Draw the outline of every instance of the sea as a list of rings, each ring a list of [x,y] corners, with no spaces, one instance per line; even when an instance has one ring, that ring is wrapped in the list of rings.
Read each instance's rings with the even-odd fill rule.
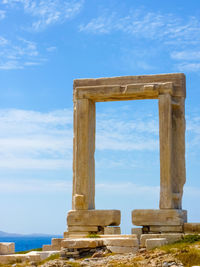
[[[43,245],[46,245],[51,244],[51,239],[54,238],[60,238],[63,236],[59,235],[56,235],[52,236],[28,236],[6,237],[0,237],[0,242],[14,242],[15,244],[15,250],[16,252],[29,250],[38,248],[42,248]]]

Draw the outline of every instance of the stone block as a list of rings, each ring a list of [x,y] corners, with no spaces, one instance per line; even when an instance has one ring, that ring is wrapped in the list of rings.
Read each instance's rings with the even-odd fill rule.
[[[167,244],[168,243],[166,238],[154,238],[152,239],[147,239],[145,243],[146,248],[147,250],[154,249],[154,248],[162,246]]]
[[[51,242],[52,250],[57,251],[55,250],[60,250],[61,248],[61,244],[62,240],[65,240],[62,238],[52,238]]]
[[[108,248],[111,252],[120,254],[127,253],[136,253],[138,251],[138,247],[128,247],[112,246],[107,246],[107,250]]]
[[[187,211],[185,210],[168,209],[156,210],[150,209],[148,210],[133,210],[132,213],[132,223],[139,226],[154,226],[152,225],[159,226],[167,226],[172,225],[174,226],[179,225],[179,226],[184,224],[187,220]]]
[[[120,223],[121,218],[121,214],[119,210],[72,210],[68,212],[67,218],[67,222],[68,226],[76,226],[74,225],[81,226],[86,226],[84,225],[91,226],[103,226],[101,227],[108,226],[118,226]]]
[[[103,240],[99,238],[83,238],[79,239],[66,239],[61,242],[61,247],[64,248],[95,248],[101,246],[103,246]]]
[[[54,255],[59,253],[59,251],[41,251],[43,252],[39,251],[32,251],[24,255],[28,256],[26,257],[33,261],[37,261],[36,262],[44,260],[49,257],[49,256]]]
[[[139,238],[140,240],[140,236],[143,234],[142,229],[143,228],[132,228],[131,231],[132,235],[136,235],[138,239]]]
[[[29,261],[40,262],[41,260],[41,253],[43,252],[32,251],[30,252],[26,254],[25,254],[27,259],[25,259]],[[45,253],[46,255],[46,252]]]
[[[177,241],[182,239],[184,235],[185,234],[177,233],[168,233],[164,234],[142,234],[140,240],[140,245],[141,247],[145,247],[146,241],[148,239],[162,238],[166,238],[167,242],[169,243],[173,243]]]
[[[52,251],[52,246],[50,245],[43,245],[42,247],[42,251]]]
[[[107,246],[111,246],[128,247],[138,247],[139,245],[138,239],[136,238],[105,238],[104,241],[104,245]]]
[[[84,209],[85,200],[85,196],[83,195],[77,194],[76,193],[74,197],[73,195],[74,204],[77,210],[81,210]]]
[[[178,233],[183,233],[183,226],[181,225],[177,226],[150,226],[149,228],[149,232],[156,233],[169,233],[167,232],[171,233],[169,232]]]
[[[98,227],[96,226],[78,226],[74,225],[76,226],[68,226],[68,231],[71,232],[98,232]]]
[[[5,255],[14,254],[15,252],[15,243],[9,242],[1,242],[0,245],[0,255]]]
[[[0,255],[0,263],[3,264],[12,264],[16,262],[19,262],[17,263],[27,261],[27,255],[25,254],[14,254],[12,255]]]
[[[87,237],[89,234],[89,232],[69,232],[69,237],[70,239],[73,235],[74,236]]]
[[[107,235],[114,235],[115,234],[120,235],[121,234],[121,230],[120,227],[107,226],[109,227],[104,227],[104,234]]]
[[[131,234],[126,234],[128,235],[124,234],[120,234],[122,235],[100,235],[100,237],[104,239],[107,238],[113,238],[111,239],[116,238],[137,238],[137,235]]]
[[[187,233],[200,233],[200,223],[184,223],[184,232]]]
[[[69,236],[69,232],[67,231],[66,230],[63,234],[64,239],[65,238],[68,238]]]
[[[85,234],[80,234],[76,233],[74,234],[70,234],[68,238],[71,239],[75,239],[85,238],[89,237]]]
[[[29,261],[33,261],[38,263],[39,262],[42,260],[46,259],[48,257],[53,254],[57,254],[58,252],[59,251],[49,252],[45,252],[31,251],[31,252],[24,254],[20,254],[4,255],[0,255],[0,264],[6,264],[23,263]],[[22,266],[26,266],[28,265],[24,265]]]

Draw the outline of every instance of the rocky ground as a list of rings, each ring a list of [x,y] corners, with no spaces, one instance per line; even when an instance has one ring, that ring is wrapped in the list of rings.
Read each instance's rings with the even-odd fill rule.
[[[164,251],[163,251],[157,249],[153,251],[149,251],[141,250],[136,254],[130,254],[132,253],[122,255],[118,254],[114,255],[105,254],[100,252],[98,254],[94,255],[90,258],[86,258],[81,260],[74,260],[72,259],[68,261],[56,259],[45,263],[40,267],[69,267],[88,266],[92,266],[101,267],[99,266],[114,267],[118,266],[121,267],[125,266],[127,267],[131,266],[136,267],[150,266],[167,267],[171,266],[172,267],[179,266],[177,267],[181,267],[185,266],[177,259],[175,254],[170,254]]]
[[[174,267],[176,266],[181,267],[185,267],[200,266],[200,235],[187,235],[184,239],[173,244],[166,245],[162,247],[147,251],[143,248],[139,250],[136,254],[131,253],[123,254],[115,254],[111,253],[107,250],[103,249],[97,251],[91,256],[87,256],[81,259],[76,259],[76,260],[72,258],[67,260],[61,259],[59,254],[53,255],[49,258],[40,263],[32,262],[20,263],[16,263],[8,265],[4,265],[0,264],[0,266],[7,267],[27,267],[29,266],[34,267],[38,266],[43,267],[78,267],[91,266],[98,267],[102,266],[109,267],[147,267],[145,266],[154,267]]]

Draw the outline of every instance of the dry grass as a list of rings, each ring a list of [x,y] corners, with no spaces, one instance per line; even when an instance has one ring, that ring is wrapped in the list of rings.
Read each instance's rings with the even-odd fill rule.
[[[162,250],[169,254],[173,254],[176,258],[182,262],[185,267],[188,267],[196,265],[200,265],[200,236],[198,235],[187,235],[181,240],[177,242],[172,244],[166,245],[160,248]]]
[[[200,264],[200,249],[191,248],[184,252],[180,252],[179,256],[178,254],[177,257],[181,262],[182,262],[185,267],[189,267],[197,265],[199,266]]]

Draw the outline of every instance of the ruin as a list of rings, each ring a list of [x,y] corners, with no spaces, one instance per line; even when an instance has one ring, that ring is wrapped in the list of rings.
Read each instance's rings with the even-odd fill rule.
[[[33,251],[23,255],[19,254],[14,254],[14,247],[12,243],[0,243],[0,263],[6,263],[31,260],[38,262],[56,253],[60,254],[61,259],[67,259],[71,258],[78,259],[89,255],[93,255],[99,251],[103,252],[108,251],[116,253],[136,253],[140,248],[148,250],[183,239],[185,234],[189,234],[200,233],[200,223],[187,223],[187,211],[182,209],[182,202],[183,188],[186,179],[185,174],[185,99],[186,95],[185,80],[185,75],[181,73],[173,74],[134,76],[93,79],[79,79],[74,81],[74,127],[73,150],[73,179],[72,210],[68,212],[67,219],[68,231],[64,233],[64,238],[53,238],[50,245],[43,245],[43,251]],[[160,200],[159,209],[132,210],[132,223],[141,228],[133,228],[131,234],[127,235],[121,235],[120,228],[120,210],[95,210],[95,162],[94,158],[95,148],[95,102],[137,100],[139,99],[158,99],[159,103],[159,126],[160,148]]]
[[[74,106],[74,127],[73,150],[73,183],[72,210],[68,212],[67,221],[69,233],[76,233],[96,232],[104,233],[104,228],[108,226],[116,226],[120,225],[120,210],[95,210],[95,162],[94,158],[95,148],[95,102],[135,100],[142,99],[158,99],[159,103],[159,128],[160,150],[160,201],[158,210],[134,210],[132,213],[132,220],[133,224],[141,226],[148,232],[162,232],[168,229],[168,231],[180,232],[183,225],[187,220],[187,212],[182,209],[182,203],[183,187],[185,183],[185,102],[186,93],[185,75],[181,73],[169,74],[105,78],[91,79],[80,79],[74,80],[73,96]]]

